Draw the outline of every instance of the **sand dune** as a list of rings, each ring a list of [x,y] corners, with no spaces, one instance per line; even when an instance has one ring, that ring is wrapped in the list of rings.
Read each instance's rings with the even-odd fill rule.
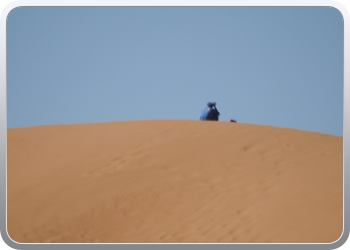
[[[9,236],[16,242],[50,242],[181,243],[234,243],[238,242],[329,243],[335,241],[341,236],[343,228],[343,138],[323,134],[265,126],[219,122],[183,121],[166,120],[162,121],[138,121],[95,124],[43,126],[8,130],[7,175],[7,225]]]

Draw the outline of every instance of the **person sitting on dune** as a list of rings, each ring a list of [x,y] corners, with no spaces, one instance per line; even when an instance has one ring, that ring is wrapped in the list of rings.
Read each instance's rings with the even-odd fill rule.
[[[216,104],[214,101],[213,103],[209,102],[208,104],[207,102],[207,107],[202,110],[202,115],[200,116],[200,120],[207,120],[218,121],[218,118],[220,114],[216,108]]]

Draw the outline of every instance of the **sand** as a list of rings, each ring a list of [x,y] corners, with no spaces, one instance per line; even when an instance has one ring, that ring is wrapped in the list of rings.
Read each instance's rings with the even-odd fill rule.
[[[42,126],[7,130],[7,227],[9,236],[16,242],[24,243],[45,242],[59,242],[167,243],[328,243],[336,241],[343,232],[343,138],[324,134],[276,127],[235,123],[206,121],[157,120],[89,124]]]

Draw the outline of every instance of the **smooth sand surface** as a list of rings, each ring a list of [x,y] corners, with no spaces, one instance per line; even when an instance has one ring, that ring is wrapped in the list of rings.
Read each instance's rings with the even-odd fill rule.
[[[275,127],[224,122],[164,120],[160,121],[137,121],[94,124],[43,126],[15,129],[8,129],[7,168],[7,225],[9,236],[16,242],[85,242],[146,243],[234,243],[239,242],[272,243],[328,243],[336,241],[342,235],[343,225],[343,138],[324,134]]]

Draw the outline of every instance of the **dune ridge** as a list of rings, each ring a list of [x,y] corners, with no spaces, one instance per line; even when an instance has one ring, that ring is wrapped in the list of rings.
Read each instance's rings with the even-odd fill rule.
[[[18,242],[65,242],[164,243],[328,243],[336,241],[342,235],[343,225],[343,138],[324,134],[267,126],[224,122],[165,120],[153,121],[138,121],[89,124],[42,126],[7,130],[7,227],[10,238]]]

